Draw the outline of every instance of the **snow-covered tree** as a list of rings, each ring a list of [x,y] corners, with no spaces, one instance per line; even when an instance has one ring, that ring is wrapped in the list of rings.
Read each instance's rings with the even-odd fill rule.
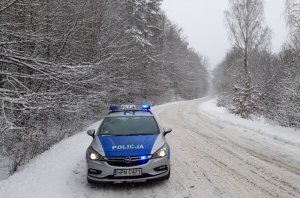
[[[230,9],[225,12],[226,20],[226,24],[228,28],[230,39],[234,47],[238,49],[243,60],[243,65],[244,69],[243,74],[245,77],[245,84],[251,82],[251,79],[249,65],[249,60],[252,52],[264,47],[269,44],[270,38],[270,31],[268,27],[264,23],[264,6],[262,0],[229,0]]]
[[[234,95],[232,101],[232,105],[230,110],[235,114],[239,115],[243,118],[248,118],[252,115],[259,115],[263,110],[263,104],[262,100],[263,98],[263,94],[259,92],[256,88],[256,87],[250,85],[250,83],[247,83],[245,87],[234,87]]]
[[[187,42],[181,38],[180,31],[175,30],[170,37],[170,23],[160,9],[161,0],[118,0],[114,1],[106,0],[12,0],[10,1],[0,1],[0,131],[0,142],[1,154],[10,158],[10,169],[12,173],[20,166],[36,155],[48,149],[51,145],[65,137],[71,135],[86,123],[98,119],[106,113],[108,104],[115,103],[135,103],[148,102],[156,104],[173,100],[176,93],[184,98],[195,98],[205,93],[207,82],[207,74],[202,56],[197,54],[187,47]],[[175,57],[174,64],[167,64],[167,60],[171,60]],[[180,82],[179,86],[172,86],[170,82]]]
[[[244,73],[245,69],[241,69],[242,62],[240,54],[243,54],[243,48],[235,47],[229,52],[225,58],[214,71],[214,86],[219,96],[219,105],[223,106],[244,117],[249,117],[250,114],[255,114],[262,115],[271,120],[273,120],[284,126],[291,127],[300,127],[299,107],[300,95],[300,72],[299,68],[300,62],[299,34],[300,30],[299,25],[300,14],[299,9],[299,0],[286,0],[287,25],[290,31],[290,35],[286,43],[278,54],[271,53],[266,45],[257,49],[254,47],[248,57],[248,68],[251,85],[245,80]],[[248,13],[246,11],[238,12],[239,9],[236,9],[235,15]],[[245,25],[241,22],[236,24],[242,29]],[[244,7],[244,3],[249,1],[240,1],[242,3],[237,5]],[[231,36],[238,35],[233,31]],[[260,27],[261,22],[257,22],[257,26]],[[235,37],[234,41],[239,41]],[[239,1],[230,1],[234,3]],[[257,5],[262,5],[261,2]],[[235,31],[235,28],[230,29]],[[263,16],[258,14],[256,16]],[[246,82],[246,86],[243,84]]]

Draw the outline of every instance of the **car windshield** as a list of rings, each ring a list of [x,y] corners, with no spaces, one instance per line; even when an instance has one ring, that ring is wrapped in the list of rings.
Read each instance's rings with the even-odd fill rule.
[[[99,135],[103,136],[104,135],[124,136],[133,135],[148,135],[159,134],[159,130],[156,122],[153,116],[120,116],[118,117],[108,117],[104,119],[103,123],[100,128]]]

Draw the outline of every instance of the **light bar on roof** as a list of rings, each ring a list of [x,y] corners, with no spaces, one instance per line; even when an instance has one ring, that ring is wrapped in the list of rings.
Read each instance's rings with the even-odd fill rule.
[[[111,105],[109,109],[109,110],[113,111],[117,111],[132,110],[150,110],[151,108],[152,107],[148,104],[144,104],[142,105]]]

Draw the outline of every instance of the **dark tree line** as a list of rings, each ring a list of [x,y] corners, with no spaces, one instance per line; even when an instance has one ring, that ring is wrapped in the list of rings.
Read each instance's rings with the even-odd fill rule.
[[[61,0],[5,0],[0,2],[0,110],[0,137],[1,155],[10,158],[10,171],[13,172],[28,160],[47,149],[56,142],[72,134],[88,122],[99,119],[106,111],[109,103],[135,103],[148,102],[154,104],[180,99],[192,99],[205,95],[208,85],[208,78],[205,59],[190,48],[181,34],[181,30],[171,23],[160,9],[160,0]]]
[[[300,0],[287,0],[286,3],[287,22],[290,32],[289,40],[283,45],[281,52],[277,54],[272,53],[270,49],[270,36],[268,27],[264,24],[264,17],[263,2],[260,0],[230,0],[230,9],[226,13],[227,25],[232,42],[233,46],[225,58],[214,71],[214,87],[218,95],[218,104],[226,107],[234,113],[240,115],[246,119],[254,115],[258,116],[262,115],[284,126],[300,128],[300,44],[299,40],[300,36],[300,27],[299,23],[300,15]]]

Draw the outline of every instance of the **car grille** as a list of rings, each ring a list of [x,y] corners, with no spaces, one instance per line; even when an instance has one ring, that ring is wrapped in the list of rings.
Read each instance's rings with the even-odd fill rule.
[[[121,167],[127,167],[138,166],[146,164],[149,162],[150,156],[145,159],[141,159],[141,157],[108,157],[106,160],[107,163],[112,166]],[[130,159],[130,160],[127,159],[131,158]]]

